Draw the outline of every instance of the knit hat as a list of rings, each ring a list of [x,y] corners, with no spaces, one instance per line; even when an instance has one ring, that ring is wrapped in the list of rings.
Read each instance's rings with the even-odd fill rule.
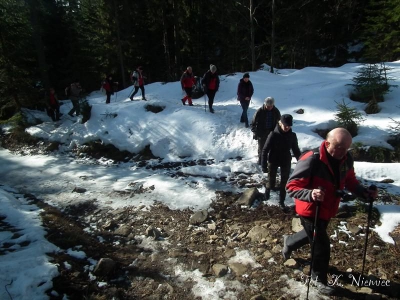
[[[284,126],[292,126],[293,124],[293,119],[292,115],[288,114],[283,114],[285,115],[282,115],[280,120]]]
[[[274,104],[274,98],[272,97],[269,97],[265,98],[265,105],[268,106],[273,106]]]
[[[212,72],[216,72],[217,70],[216,66],[212,64],[210,66],[210,71]]]
[[[243,78],[250,78],[250,77],[249,73],[244,73]]]

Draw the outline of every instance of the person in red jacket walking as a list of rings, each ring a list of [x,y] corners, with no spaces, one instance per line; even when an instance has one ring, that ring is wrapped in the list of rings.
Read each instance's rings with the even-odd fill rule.
[[[311,279],[321,294],[333,294],[334,288],[327,285],[327,278],[330,256],[330,242],[327,230],[330,219],[336,215],[340,201],[340,192],[345,188],[355,195],[364,199],[377,198],[378,191],[363,187],[355,177],[354,162],[352,157],[348,150],[352,143],[352,138],[349,132],[343,128],[336,128],[328,133],[325,141],[320,144],[319,154],[309,151],[301,156],[286,186],[287,193],[295,199],[295,207],[304,229],[292,235],[284,235],[282,252],[284,259],[288,259],[293,251],[313,241],[314,225],[317,203],[319,203],[319,213],[315,232],[312,270],[311,271]]]
[[[142,100],[146,101],[144,83],[145,76],[143,76],[143,70],[142,66],[140,66],[132,73],[131,78],[131,80],[133,84],[134,88],[134,91],[130,97],[130,100],[133,101],[133,98],[137,93],[140,88],[142,95]]]
[[[220,82],[219,77],[217,73],[217,68],[215,65],[211,64],[209,70],[203,75],[202,82],[203,89],[204,91],[207,95],[208,99],[209,111],[212,113],[214,113],[213,105],[215,96],[217,91],[218,91]]]
[[[114,85],[116,85],[119,83],[112,80],[112,75],[108,75],[104,82],[103,83],[103,88],[106,92],[106,96],[107,96],[106,100],[106,104],[108,104],[110,103],[111,95],[115,94],[114,93]]]
[[[180,80],[182,89],[185,93],[186,94],[184,98],[182,99],[181,100],[183,105],[186,105],[186,100],[188,100],[189,106],[193,106],[192,99],[192,91],[194,84],[195,86],[196,81],[193,75],[192,71],[192,67],[188,66],[186,70],[182,75]]]
[[[54,88],[50,88],[49,91],[48,104],[47,111],[48,115],[52,118],[53,121],[59,121],[60,119],[60,112],[59,107],[60,107],[57,95],[56,94]]]

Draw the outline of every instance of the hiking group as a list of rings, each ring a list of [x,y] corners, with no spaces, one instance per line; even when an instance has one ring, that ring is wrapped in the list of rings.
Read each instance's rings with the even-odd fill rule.
[[[263,173],[267,173],[267,178],[265,186],[265,199],[269,201],[272,191],[279,192],[279,205],[284,212],[290,210],[284,204],[287,193],[294,201],[294,208],[302,224],[302,230],[291,235],[283,235],[282,255],[285,260],[289,259],[296,250],[307,244],[311,244],[311,261],[308,287],[311,282],[321,294],[332,295],[335,291],[334,287],[329,285],[328,276],[330,253],[330,240],[327,230],[331,218],[336,215],[344,190],[348,190],[354,195],[370,203],[370,211],[374,200],[379,195],[376,188],[362,186],[355,176],[354,161],[351,155],[348,151],[352,143],[352,136],[345,128],[335,128],[328,133],[325,140],[320,144],[319,151],[307,151],[301,155],[296,134],[293,130],[293,116],[289,114],[281,114],[273,97],[266,97],[262,106],[257,109],[250,123],[247,115],[250,102],[254,92],[254,88],[249,73],[245,73],[238,83],[237,90],[237,99],[243,109],[239,121],[252,130],[254,140],[257,140],[257,164],[261,166]],[[214,99],[220,84],[216,66],[211,64],[209,69],[201,79],[194,77],[192,67],[188,66],[179,79],[184,96],[181,100],[182,104],[192,106],[193,87],[200,85],[208,101],[208,108],[210,113],[214,113]],[[78,116],[80,112],[79,101],[79,96],[82,90],[78,80],[76,80],[64,91],[70,96],[73,107],[69,113],[71,117],[75,111]],[[131,75],[133,88],[130,100],[141,90],[142,100],[146,100],[145,95],[143,69],[139,66]],[[57,96],[52,88],[49,95],[48,112],[54,120],[58,120],[60,116]],[[112,82],[112,76],[108,76],[103,86],[106,91],[107,97],[106,103],[110,103],[110,98],[113,92],[112,87],[119,83]],[[297,163],[291,175],[292,152],[296,159]],[[280,185],[277,185],[278,168],[280,168]]]
[[[208,98],[208,105],[210,113],[214,113],[213,105],[215,96],[217,91],[218,91],[220,82],[218,74],[216,73],[217,69],[215,65],[211,64],[209,69],[203,76],[200,82],[204,93]],[[189,106],[193,106],[192,97],[193,89],[197,84],[195,76],[193,74],[192,67],[188,66],[181,76],[180,80],[181,86],[184,96],[181,100],[183,105],[186,105],[187,100]]]

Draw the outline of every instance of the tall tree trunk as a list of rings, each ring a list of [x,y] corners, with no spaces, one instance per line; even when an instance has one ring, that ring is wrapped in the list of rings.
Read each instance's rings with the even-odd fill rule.
[[[270,68],[270,72],[273,73],[274,73],[274,68],[275,60],[274,56],[275,50],[275,0],[272,0],[271,20],[271,53]]]
[[[122,49],[120,35],[119,16],[117,7],[115,3],[115,0],[113,0],[113,5],[115,13],[116,30],[117,36],[117,49],[120,66],[120,69],[122,81],[122,85],[124,88],[127,87],[126,81],[126,77],[124,65]]]
[[[179,57],[180,49],[179,30],[178,20],[177,5],[175,1],[176,0],[173,0],[173,14],[174,24],[173,28],[174,36],[174,75],[175,78],[178,78],[179,74],[178,71],[181,66],[180,65],[180,55]]]
[[[174,75],[171,66],[170,54],[169,47],[168,33],[166,21],[165,9],[163,7],[162,11],[162,15],[163,35],[163,39],[164,55],[167,72],[167,76],[168,80],[170,80],[174,79]]]
[[[32,26],[33,32],[33,39],[35,47],[37,57],[38,61],[38,66],[43,86],[47,92],[50,87],[50,81],[48,73],[48,67],[46,63],[45,55],[44,50],[44,45],[41,36],[41,32],[38,21],[38,13],[37,9],[40,5],[38,0],[26,0],[30,10],[30,21]]]
[[[251,43],[250,48],[251,46],[251,60],[252,70],[253,72],[256,68],[255,51],[255,42],[254,23],[254,11],[253,0],[250,0],[250,5],[249,9],[250,15],[250,27]]]

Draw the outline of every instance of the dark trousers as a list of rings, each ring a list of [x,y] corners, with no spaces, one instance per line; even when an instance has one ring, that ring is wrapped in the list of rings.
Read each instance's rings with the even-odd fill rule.
[[[247,112],[249,107],[250,101],[242,100],[240,102],[242,109],[242,114],[240,120],[240,121],[246,123],[244,124],[248,125],[248,119]]]
[[[145,90],[143,85],[139,86],[135,86],[134,88],[134,91],[132,95],[130,96],[131,100],[137,93],[139,89],[140,88],[142,95],[142,99],[145,99]]]
[[[270,130],[266,130],[266,131],[262,136],[258,136],[257,141],[258,139],[258,164],[261,164],[261,160],[262,152],[263,148],[269,134],[272,130],[271,128]]]
[[[110,103],[111,95],[114,94],[110,91],[106,91],[106,96],[107,96],[106,100],[106,104],[109,104]]]
[[[214,104],[214,99],[216,94],[216,90],[207,90],[207,95],[208,99],[209,109],[212,110],[213,102]]]
[[[327,229],[329,221],[322,220],[318,220],[317,225],[314,250],[313,256],[312,279],[327,284],[327,275],[329,266],[330,252],[330,242],[329,237],[327,233]],[[303,228],[301,231],[292,235],[288,236],[287,241],[287,245],[290,251],[294,251],[307,244],[311,244],[312,246],[313,232],[314,218],[310,217],[300,217]]]
[[[79,98],[73,97],[71,97],[71,100],[73,107],[69,112],[68,114],[72,116],[74,112],[75,112],[77,116],[80,115],[80,107]]]
[[[291,162],[287,162],[289,163],[268,163],[268,181],[266,185],[267,190],[268,189],[274,189],[276,186],[276,180],[277,170],[279,166],[281,175],[279,192],[280,204],[284,205],[284,201],[286,197],[286,184],[289,178],[290,173],[291,169]]]
[[[60,116],[59,105],[51,105],[47,110],[47,114],[51,117],[53,121],[57,121],[60,120]]]

